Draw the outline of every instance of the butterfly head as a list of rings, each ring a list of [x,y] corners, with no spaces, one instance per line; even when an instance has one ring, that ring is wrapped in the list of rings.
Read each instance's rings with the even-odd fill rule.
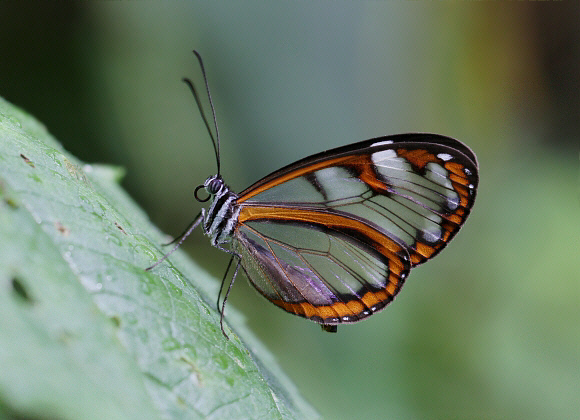
[[[194,192],[194,196],[198,202],[206,202],[212,197],[219,193],[225,186],[224,182],[220,175],[214,175],[207,178],[205,182],[197,187]],[[202,189],[203,187],[208,194],[208,196],[203,198],[199,196],[199,190]]]

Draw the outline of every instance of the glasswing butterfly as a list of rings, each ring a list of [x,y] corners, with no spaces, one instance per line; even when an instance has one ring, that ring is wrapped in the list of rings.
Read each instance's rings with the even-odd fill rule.
[[[268,300],[288,312],[317,322],[327,331],[335,332],[338,324],[357,322],[379,311],[391,302],[400,290],[411,269],[437,255],[457,233],[469,214],[474,203],[478,182],[478,160],[470,148],[457,140],[437,134],[419,133],[399,134],[367,140],[316,154],[293,163],[263,178],[239,194],[230,190],[220,175],[219,135],[215,113],[201,56],[194,51],[201,67],[216,132],[214,139],[193,83],[184,78],[191,90],[213,143],[218,172],[196,188],[194,196],[200,203],[212,199],[208,210],[203,209],[182,235],[177,238],[175,247],[147,270],[151,270],[165,260],[200,223],[212,245],[232,255],[218,297],[222,331],[225,304],[240,265],[253,286]],[[219,300],[225,280],[235,259],[234,273],[220,309]],[[209,196],[202,198],[198,193],[203,188]]]

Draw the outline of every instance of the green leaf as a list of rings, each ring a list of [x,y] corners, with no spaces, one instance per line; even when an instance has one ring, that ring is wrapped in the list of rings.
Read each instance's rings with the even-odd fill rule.
[[[143,270],[162,255],[159,245],[164,238],[150,223],[145,215],[117,184],[123,173],[122,169],[83,164],[65,151],[33,118],[0,98],[0,416],[100,419],[205,418],[309,418],[317,416],[273,361],[272,357],[245,328],[234,310],[229,310],[228,319],[236,321],[236,333],[228,329],[230,340],[223,338],[213,303],[217,293],[217,283],[178,251],[151,273]]]

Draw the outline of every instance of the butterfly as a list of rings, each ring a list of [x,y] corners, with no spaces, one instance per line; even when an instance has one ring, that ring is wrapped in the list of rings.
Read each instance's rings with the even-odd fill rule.
[[[271,302],[286,311],[318,323],[327,331],[335,332],[339,324],[357,322],[385,308],[400,291],[412,268],[434,257],[450,242],[464,223],[474,204],[478,183],[478,165],[476,156],[469,147],[457,140],[437,134],[419,133],[399,134],[375,138],[312,155],[273,172],[240,193],[232,192],[220,175],[219,140],[215,115],[201,56],[194,50],[201,67],[214,119],[217,142],[213,138],[193,84],[188,79],[184,79],[191,89],[213,142],[219,171],[195,189],[195,197],[200,202],[212,199],[209,209],[203,209],[184,233],[178,237],[176,247],[147,270],[152,269],[167,258],[197,226],[201,225],[211,244],[232,255],[225,276],[236,260],[234,273],[220,310],[222,327],[225,303],[240,266],[255,289]],[[208,195],[204,198],[198,194],[203,189]]]

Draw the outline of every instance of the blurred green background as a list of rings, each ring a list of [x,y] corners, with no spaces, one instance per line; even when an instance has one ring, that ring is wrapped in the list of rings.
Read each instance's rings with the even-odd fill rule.
[[[323,334],[316,325],[279,311],[242,281],[237,282],[229,301],[246,315],[248,324],[273,352],[304,395],[327,418],[576,418],[580,409],[580,232],[578,174],[580,115],[580,3],[363,2],[36,2],[4,1],[0,3],[0,95],[36,116],[68,149],[84,161],[117,164],[128,170],[123,184],[163,231],[177,235],[200,209],[192,195],[193,188],[216,171],[212,148],[190,93],[180,79],[186,75],[201,85],[202,77],[191,50],[196,47],[204,56],[221,131],[223,175],[236,192],[277,168],[315,152],[377,136],[412,131],[428,131],[452,136],[467,143],[478,154],[481,180],[476,206],[464,229],[441,256],[413,271],[402,293],[387,310],[359,324],[339,328],[338,334]],[[192,257],[220,280],[228,260],[198,232],[185,244]]]

